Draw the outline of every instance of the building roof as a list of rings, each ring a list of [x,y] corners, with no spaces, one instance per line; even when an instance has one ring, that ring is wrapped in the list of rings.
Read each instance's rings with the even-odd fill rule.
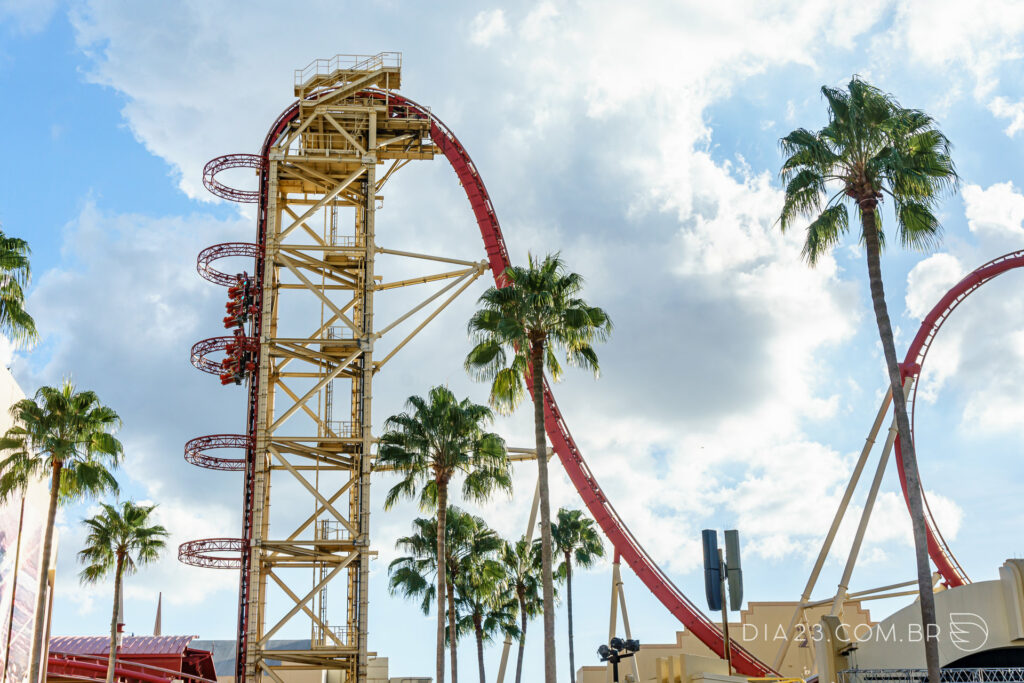
[[[151,656],[183,656],[189,644],[196,636],[124,636],[120,650],[120,655]],[[80,655],[107,655],[110,650],[110,638],[106,636],[58,636],[50,638],[50,652]]]

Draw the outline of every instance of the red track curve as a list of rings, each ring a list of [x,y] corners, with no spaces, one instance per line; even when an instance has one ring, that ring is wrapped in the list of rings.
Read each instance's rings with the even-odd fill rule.
[[[195,540],[182,543],[179,547],[178,560],[184,564],[200,567],[223,569],[239,569],[242,565],[241,557],[246,554],[247,544],[243,538],[211,538]]]
[[[903,366],[911,374],[918,376],[934,338],[951,313],[972,293],[982,285],[999,275],[1013,269],[1024,267],[1024,249],[1006,254],[977,268],[952,287],[924,318],[917,334],[908,349]],[[944,581],[951,587],[959,586],[970,582],[939,530],[925,499],[927,541],[929,553]],[[895,450],[899,476],[905,499],[909,505],[909,496],[903,470],[903,461],[900,441],[897,436]],[[911,433],[913,438],[914,417],[916,412],[916,396],[919,383],[915,381],[911,396]]]
[[[236,283],[236,275],[225,273],[214,268],[212,262],[221,258],[234,257],[243,257],[256,258],[259,253],[259,246],[253,243],[237,242],[230,242],[211,246],[201,251],[197,258],[197,270],[203,278],[213,283],[228,287]]]
[[[225,458],[209,455],[207,451],[218,448],[229,448],[248,449],[251,445],[251,441],[246,435],[238,434],[217,434],[197,437],[192,439],[186,443],[184,451],[184,459],[191,464],[209,469],[224,471],[245,471],[245,458]]]
[[[605,495],[574,440],[545,378],[544,400],[546,431],[554,449],[574,486],[619,555],[625,560],[645,585],[680,622],[719,656],[724,656],[724,640],[720,630],[670,579],[632,533]],[[468,154],[449,129],[434,115],[422,107],[399,96],[391,95],[394,100],[416,108],[431,118],[431,138],[445,155],[455,171],[473,208],[485,245],[495,283],[501,286],[501,276],[510,263],[496,214],[482,179]],[[775,675],[773,670],[737,644],[731,643],[733,665],[740,674],[758,677]]]
[[[605,495],[577,446],[549,388],[545,381],[545,420],[547,433],[570,479],[593,516],[615,548],[646,586],[686,628],[719,656],[724,656],[724,639],[720,630],[669,578],[631,532]],[[483,239],[495,283],[500,286],[503,272],[510,264],[499,222],[483,181],[468,153],[450,129],[425,107],[398,95],[376,91],[365,91],[362,95],[386,100],[390,114],[399,106],[403,117],[410,112],[431,120],[431,139],[453,167],[470,203]],[[297,101],[281,114],[268,133],[261,151],[261,175],[258,208],[258,243],[260,247],[256,268],[257,290],[261,292],[265,257],[269,153],[271,148],[299,113]],[[240,680],[244,673],[249,586],[248,577],[249,553],[243,551],[241,565],[238,656],[235,667]],[[777,675],[771,668],[734,642],[732,646],[733,665],[740,674],[757,677]],[[247,546],[252,537],[251,518],[253,486],[252,462],[255,454],[249,450],[247,457],[242,543]],[[250,436],[255,436],[256,401],[259,389],[254,378],[249,391],[250,398],[248,428]],[[262,320],[256,318],[254,336],[259,339]]]
[[[261,192],[257,190],[242,190],[223,184],[216,179],[216,175],[222,171],[234,168],[250,168],[261,172],[263,164],[262,158],[258,155],[248,154],[230,154],[212,159],[204,166],[203,175],[204,186],[215,195],[228,200],[244,203],[255,203],[259,200]]]
[[[218,376],[224,370],[218,361],[212,360],[209,356],[215,352],[224,352],[229,344],[236,344],[240,337],[230,336],[219,336],[205,339],[195,343],[191,349],[190,358],[192,365],[199,370]],[[256,342],[256,337],[241,336],[240,338],[245,346],[245,350],[255,352],[260,345]]]

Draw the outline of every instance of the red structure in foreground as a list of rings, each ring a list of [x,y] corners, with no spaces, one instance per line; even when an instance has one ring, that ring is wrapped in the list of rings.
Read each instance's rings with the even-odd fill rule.
[[[122,641],[115,670],[116,676],[129,682],[136,681],[143,683],[169,683],[176,680],[188,683],[216,683],[216,677],[212,653],[188,647],[194,636],[125,636]],[[107,669],[110,641],[107,636],[63,636],[51,638],[47,670],[47,681],[64,681],[88,679],[104,679]]]

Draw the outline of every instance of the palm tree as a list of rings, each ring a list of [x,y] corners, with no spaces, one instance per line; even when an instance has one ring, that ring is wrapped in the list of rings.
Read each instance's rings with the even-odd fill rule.
[[[865,247],[872,302],[890,382],[896,422],[903,450],[903,463],[913,527],[923,627],[929,634],[936,620],[920,482],[898,361],[885,299],[880,264],[880,252],[886,241],[882,228],[880,205],[888,195],[893,204],[896,237],[902,246],[927,250],[938,242],[941,228],[934,211],[938,197],[957,188],[960,181],[950,156],[950,143],[931,117],[918,110],[904,108],[892,97],[855,76],[846,90],[827,87],[821,89],[829,108],[829,123],[817,132],[798,128],[779,141],[786,157],[780,175],[787,188],[779,222],[784,232],[802,217],[814,218],[808,227],[802,254],[811,266],[829,252],[849,230],[848,204],[852,204],[860,221],[860,240]],[[937,641],[926,637],[925,646],[930,683],[939,682]]]
[[[540,542],[536,540],[528,545],[524,536],[513,544],[507,542],[502,546],[501,557],[506,581],[515,596],[520,622],[519,626],[517,663],[515,683],[521,683],[522,669],[528,620],[542,613],[542,592],[540,578],[542,568]]]
[[[60,388],[44,386],[37,391],[34,399],[20,400],[9,408],[15,423],[0,440],[0,451],[9,453],[0,463],[0,503],[17,493],[23,493],[28,483],[45,473],[50,475],[50,498],[42,551],[31,659],[30,680],[38,680],[44,633],[42,616],[46,610],[47,580],[52,550],[53,530],[58,502],[66,503],[118,490],[117,482],[108,469],[118,466],[122,453],[122,445],[110,432],[120,425],[120,418],[113,410],[101,404],[93,391],[76,392],[70,381],[65,381]]]
[[[566,581],[568,618],[568,635],[570,670],[570,681],[575,679],[573,631],[572,593],[572,570],[574,562],[579,567],[588,568],[594,565],[598,559],[604,556],[604,547],[601,539],[595,528],[593,520],[585,516],[581,510],[573,510],[562,508],[557,512],[557,520],[552,526],[552,535],[555,553],[561,553],[562,559],[557,569],[557,576]]]
[[[35,341],[37,336],[34,320],[24,308],[24,288],[29,282],[31,273],[29,260],[30,250],[27,243],[21,239],[7,236],[0,230],[0,330],[18,344],[22,345]]]
[[[397,539],[396,548],[411,554],[396,559],[389,566],[389,589],[392,594],[400,593],[405,598],[420,598],[423,613],[428,614],[437,597],[437,522],[436,518],[418,518],[413,521],[414,534]],[[446,513],[445,548],[445,597],[437,605],[442,620],[446,612],[449,620],[443,636],[451,649],[452,683],[457,683],[457,660],[456,653],[458,632],[452,568],[457,565],[459,559],[452,554],[465,545],[464,539],[471,535],[474,524],[472,516],[453,506],[449,506]]]
[[[497,633],[510,637],[518,637],[519,629],[515,626],[516,598],[504,583],[504,572],[501,562],[493,557],[472,557],[471,565],[456,578],[454,584],[458,605],[464,610],[458,625],[459,633],[473,631],[476,641],[480,683],[485,683],[484,642],[491,642]]]
[[[78,553],[79,560],[86,565],[80,575],[82,583],[96,583],[114,572],[114,602],[111,626],[111,639],[106,682],[114,683],[116,662],[118,614],[122,598],[122,576],[136,573],[138,567],[156,561],[164,547],[168,533],[162,525],[150,525],[150,515],[156,506],[137,505],[130,501],[124,501],[119,509],[112,505],[102,503],[102,513],[82,521],[88,530],[85,547]]]
[[[490,401],[502,411],[511,411],[524,398],[526,377],[532,380],[531,394],[533,401],[541,519],[543,609],[545,642],[545,683],[556,683],[556,665],[554,617],[554,591],[551,550],[551,523],[543,399],[545,366],[555,382],[563,372],[554,351],[563,350],[568,364],[590,369],[597,375],[599,369],[597,356],[590,344],[608,338],[612,328],[611,320],[604,310],[589,305],[579,297],[583,284],[582,276],[567,271],[564,263],[556,253],[536,262],[530,255],[527,267],[510,266],[502,275],[502,287],[490,287],[479,299],[480,309],[471,318],[468,329],[476,344],[467,357],[466,368],[475,378],[492,382]]]
[[[462,490],[465,498],[480,501],[485,500],[497,489],[511,491],[511,474],[504,441],[496,434],[484,431],[484,427],[494,419],[490,409],[464,399],[459,402],[447,387],[440,386],[430,389],[427,401],[419,396],[411,396],[407,402],[408,411],[389,417],[384,424],[385,430],[380,439],[376,467],[396,470],[404,476],[385,496],[385,509],[390,509],[400,498],[416,496],[416,487],[422,484],[419,496],[421,510],[438,510],[436,557],[440,560],[437,578],[438,603],[444,603],[446,594],[445,535],[449,482],[458,471],[465,474]],[[444,663],[444,614],[439,608],[437,624],[436,669],[438,683],[443,683]]]

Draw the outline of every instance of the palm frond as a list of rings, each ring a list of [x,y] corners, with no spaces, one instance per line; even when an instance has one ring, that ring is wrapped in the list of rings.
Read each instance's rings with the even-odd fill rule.
[[[941,239],[942,227],[939,221],[928,204],[924,202],[903,201],[898,203],[897,208],[898,233],[901,245],[907,248],[923,251],[929,250],[935,247]]]

